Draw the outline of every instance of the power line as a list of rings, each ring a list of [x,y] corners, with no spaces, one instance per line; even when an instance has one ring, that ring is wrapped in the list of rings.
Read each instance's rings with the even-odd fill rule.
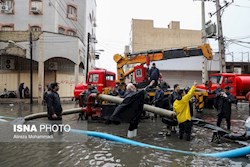
[[[80,32],[81,32],[81,34],[85,41],[86,37],[85,39],[85,32],[84,34],[81,30],[81,24],[77,22],[71,21],[73,20],[69,19],[73,26]],[[60,0],[58,1],[57,1],[59,5],[59,6],[62,10],[65,15],[67,15],[67,10]],[[77,26],[77,23],[79,24],[80,28]],[[64,1],[66,5],[66,1],[64,0]]]
[[[241,5],[233,4],[233,6],[244,8],[250,8],[249,6],[245,6]]]
[[[234,40],[245,39],[250,38],[250,35],[246,36],[236,37],[230,38]]]
[[[48,3],[48,4],[52,6],[57,12],[66,24],[70,27],[71,27],[67,22],[65,19],[57,9],[53,4],[53,2],[52,4],[50,0]],[[80,31],[79,30],[80,35],[84,36],[83,33],[82,35]],[[73,26],[74,26],[74,25],[73,24]],[[76,27],[76,29],[77,29],[77,28]]]
[[[76,25],[78,23],[79,26],[83,29],[84,29],[86,28],[82,26],[79,22],[76,22]],[[64,0],[65,4],[67,4],[66,0]],[[66,12],[66,7],[65,10]],[[60,1],[61,0],[59,0],[59,1]],[[87,36],[86,35],[86,37],[87,37]]]
[[[250,49],[250,47],[243,45],[240,44],[232,41],[231,42],[235,44],[243,47],[248,48]]]

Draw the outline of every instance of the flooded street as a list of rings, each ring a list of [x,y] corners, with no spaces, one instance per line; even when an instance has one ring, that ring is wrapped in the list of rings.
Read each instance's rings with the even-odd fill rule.
[[[130,167],[147,166],[161,167],[168,166],[250,166],[250,162],[249,158],[224,159],[198,156],[172,152],[168,152],[154,149],[138,147],[113,142],[97,138],[77,135],[78,142],[25,142],[0,142],[0,166],[6,167],[19,166],[31,167],[56,166],[81,166],[85,167],[89,166],[112,167],[126,166]],[[204,153],[218,152],[235,148],[242,147],[241,145],[233,143],[225,143],[219,144],[211,143],[212,131],[195,126],[193,126],[193,138],[190,142],[178,139],[178,134],[172,134],[172,136],[166,136],[159,133],[166,129],[166,125],[162,123],[159,117],[155,120],[145,119],[139,124],[138,135],[134,140],[153,145],[181,150]],[[36,113],[46,111],[46,107],[39,105],[33,105],[31,108],[29,104],[19,103],[13,104],[0,104],[0,116],[10,116],[15,117],[28,115],[32,113]],[[82,121],[86,126],[81,129],[84,130],[103,132],[123,137],[126,137],[128,124],[114,125],[109,125],[96,121]],[[233,106],[232,123],[232,131],[238,133],[244,133],[244,121],[248,116],[248,105],[242,103],[238,105],[237,112],[235,106]],[[214,124],[216,123],[216,111],[207,109],[204,113],[195,113],[196,116]],[[78,115],[63,116],[63,123],[72,125],[74,127],[79,127]],[[64,110],[78,106],[73,103],[63,105]],[[4,129],[6,122],[0,122],[1,129]],[[41,122],[46,121],[46,118],[34,120]],[[222,127],[226,126],[224,119]],[[66,135],[72,135],[70,133]]]

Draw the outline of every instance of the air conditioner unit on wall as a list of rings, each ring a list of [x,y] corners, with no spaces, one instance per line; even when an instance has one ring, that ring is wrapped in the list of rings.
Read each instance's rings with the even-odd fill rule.
[[[57,62],[49,62],[49,66],[48,69],[51,70],[58,70],[58,66]]]
[[[31,7],[31,12],[33,12],[35,14],[40,14],[40,12],[39,8],[34,6],[35,7]]]
[[[3,69],[10,70],[14,70],[15,68],[15,60],[13,59],[7,59],[5,60],[4,60],[2,65]]]
[[[7,5],[2,5],[1,8],[2,11],[8,11],[9,10],[9,6]]]
[[[3,12],[6,14],[13,14],[13,9],[8,9],[10,10]]]

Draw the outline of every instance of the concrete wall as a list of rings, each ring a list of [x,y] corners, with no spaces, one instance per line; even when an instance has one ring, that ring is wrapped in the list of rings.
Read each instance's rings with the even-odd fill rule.
[[[84,54],[85,49],[84,45],[79,38],[75,37],[58,34],[44,32],[39,36],[39,40],[33,42],[33,97],[42,97],[42,93],[38,92],[43,90],[46,86],[46,85],[52,82],[56,82],[60,83],[60,88],[59,92],[61,97],[73,97],[73,92],[74,86],[80,82],[85,82],[85,69],[79,72],[79,63],[84,62],[86,58]],[[0,56],[1,60],[0,65],[2,66],[6,59],[13,59],[15,64],[15,69],[7,70],[1,67],[0,70],[0,75],[1,81],[0,88],[0,92],[4,90],[5,87],[8,90],[17,90],[20,83],[24,82],[26,87],[27,85],[30,89],[29,61],[30,57],[29,46],[29,42],[17,42],[12,46],[18,47],[16,46],[26,49],[26,54],[23,59],[16,55],[5,55],[4,50],[9,46],[9,42],[0,42],[0,50],[3,55]],[[49,69],[49,62],[55,62],[58,67],[54,70]],[[11,39],[19,41],[19,39],[13,37]],[[39,66],[40,68],[40,75],[39,72]],[[12,34],[16,34],[13,31]],[[23,37],[27,37],[24,34]],[[26,32],[22,32],[25,34]],[[21,33],[17,32],[19,34]]]
[[[4,71],[6,72],[1,71],[0,74],[0,81],[1,79],[0,86],[0,92],[3,92],[5,88],[6,89],[9,91],[16,91],[17,95],[18,94],[18,90],[19,84],[23,82],[24,83],[24,87],[26,87],[27,86],[30,90],[30,74],[29,72],[15,73],[14,73],[10,71]],[[33,90],[37,90],[36,89],[38,86],[38,77],[37,73],[33,73]],[[38,97],[38,93],[37,91],[33,91],[33,95],[34,97]],[[17,81],[20,80],[21,82]]]
[[[175,83],[176,84],[180,84],[180,87],[185,88],[187,86],[191,86],[195,80],[200,83],[201,83],[201,72],[197,71],[161,71],[164,81],[165,81],[169,84],[172,89]]]
[[[172,21],[166,28],[155,28],[152,20],[148,20],[132,19],[131,32],[131,51],[136,52],[152,50],[157,49],[162,49],[179,48],[191,46],[197,46],[202,44],[201,38],[202,34],[200,30],[193,30],[181,29],[180,22],[176,21]],[[187,85],[192,84],[195,79],[201,84],[202,76],[202,56],[197,57],[174,59],[159,61],[155,62],[157,67],[159,68],[165,80],[170,83],[171,87],[176,83],[180,83],[183,87]],[[214,60],[208,62],[208,71],[215,72],[219,71],[219,58],[216,56],[214,56]]]
[[[180,29],[178,25],[180,23],[178,22],[174,22],[169,24],[169,27],[174,27],[172,28],[158,28],[154,27],[153,22],[153,20],[141,20],[133,19],[132,22],[132,42],[131,40],[132,52],[134,52],[145,51],[153,49],[174,48],[186,46],[193,46],[202,44],[201,35],[201,31],[199,30],[188,30]],[[175,27],[174,24],[178,24]]]

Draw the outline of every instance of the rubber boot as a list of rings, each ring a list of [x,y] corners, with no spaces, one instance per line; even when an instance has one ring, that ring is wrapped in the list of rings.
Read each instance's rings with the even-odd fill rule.
[[[181,139],[182,141],[184,133],[180,133],[179,135],[179,139]]]
[[[186,134],[186,141],[190,141],[191,139],[191,134],[187,133],[189,134]]]
[[[133,138],[134,136],[134,134],[133,136],[134,132],[129,130],[128,129],[127,137],[129,138]]]
[[[136,137],[137,135],[137,129],[134,129],[133,132],[133,137]]]

